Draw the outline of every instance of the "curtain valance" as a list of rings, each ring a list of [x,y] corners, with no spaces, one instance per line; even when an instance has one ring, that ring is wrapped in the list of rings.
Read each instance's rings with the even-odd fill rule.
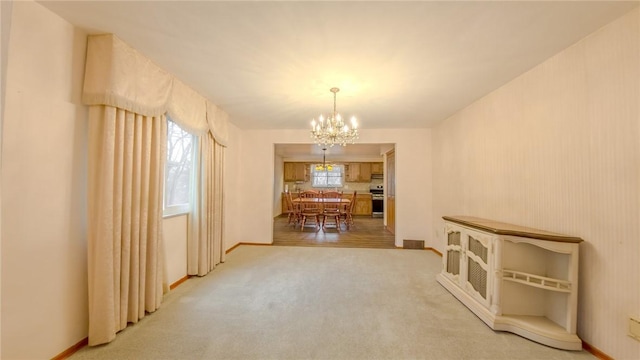
[[[207,102],[205,98],[177,79],[174,79],[170,102],[169,101],[168,111],[170,118],[186,130],[198,135],[206,135],[209,130],[209,126],[207,122]]]
[[[83,102],[87,105],[108,105],[148,116],[158,116],[166,113],[182,127],[198,135],[202,135],[210,131],[217,142],[226,147],[228,140],[228,114],[211,103],[198,93],[158,66],[149,59],[112,34],[103,34],[88,36],[87,55],[83,96]]]
[[[215,105],[207,101],[207,120],[208,126],[213,136],[217,143],[227,148],[228,134],[228,114],[219,108]]]

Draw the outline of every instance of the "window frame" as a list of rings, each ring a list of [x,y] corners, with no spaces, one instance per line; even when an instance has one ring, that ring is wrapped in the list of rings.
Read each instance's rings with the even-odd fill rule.
[[[321,170],[316,170],[316,164],[311,165],[311,186],[314,188],[320,188],[324,189],[331,188],[342,188],[344,185],[344,164],[332,164],[331,166],[335,169],[339,169],[339,176],[328,176],[332,173],[335,173],[335,171]],[[317,175],[315,175],[319,173],[327,174],[323,177],[326,177],[326,185],[317,185],[316,182]],[[339,178],[339,185],[333,184],[329,184],[329,178]]]
[[[192,211],[194,202],[194,192],[197,163],[198,154],[197,153],[197,147],[198,137],[183,128],[175,121],[173,121],[167,114],[167,153],[164,160],[164,168],[162,205],[163,205],[163,218],[188,214]],[[174,205],[167,205],[167,178],[169,171],[169,157],[170,127],[170,123],[171,123],[183,132],[189,134],[191,138],[191,144],[190,148],[191,154],[191,168],[189,174],[189,179],[188,202]]]

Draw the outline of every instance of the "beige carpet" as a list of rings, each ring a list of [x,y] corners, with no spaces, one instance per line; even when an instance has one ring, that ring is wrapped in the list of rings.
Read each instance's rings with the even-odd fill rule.
[[[430,251],[406,250],[249,246],[241,246],[228,255],[226,262],[207,276],[188,280],[167,296],[160,310],[118,334],[117,339],[108,345],[92,348],[86,347],[73,355],[71,359],[595,359],[590,353],[563,351],[547,347],[509,333],[494,332],[436,282],[434,277],[441,269],[441,258]]]

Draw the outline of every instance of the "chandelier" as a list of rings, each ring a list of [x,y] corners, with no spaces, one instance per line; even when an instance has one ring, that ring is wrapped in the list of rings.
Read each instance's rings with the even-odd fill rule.
[[[333,113],[326,120],[321,114],[317,123],[315,119],[312,120],[311,125],[312,125],[311,136],[318,145],[325,147],[331,147],[337,144],[344,146],[348,144],[353,144],[358,137],[357,122],[355,117],[351,117],[351,126],[347,125],[343,120],[340,114],[336,110],[336,94],[340,89],[334,87],[329,90],[334,94],[334,102]]]
[[[332,171],[333,169],[333,165],[331,164],[326,164],[326,152],[327,148],[325,147],[323,147],[323,163],[321,164],[316,164],[315,166],[315,170],[318,171]]]

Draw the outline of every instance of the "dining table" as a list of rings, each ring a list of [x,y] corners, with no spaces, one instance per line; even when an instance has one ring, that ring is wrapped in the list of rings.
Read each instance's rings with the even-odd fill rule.
[[[342,198],[331,198],[315,197],[307,198],[303,197],[299,197],[292,200],[294,206],[298,206],[306,204],[321,203],[322,209],[325,204],[339,204],[338,207],[344,210],[348,210],[352,199]]]
[[[339,203],[344,206],[350,205],[351,201],[350,199],[342,198],[324,198],[320,197],[310,198],[302,198],[298,197],[298,198],[291,199],[294,204],[307,203],[328,203],[332,204]]]
[[[321,197],[299,197],[291,200],[294,207],[300,206],[304,208],[306,204],[315,204],[320,203],[321,206],[319,210],[320,214],[318,215],[322,216],[323,209],[325,204],[333,204],[333,206],[338,205],[339,213],[342,214],[342,211],[348,211],[349,207],[351,203],[351,199],[343,198],[325,198]],[[323,220],[318,227],[324,229],[325,224]],[[338,232],[340,227],[339,220],[336,219],[336,227],[338,227]],[[300,226],[301,230],[304,226],[304,220]]]

